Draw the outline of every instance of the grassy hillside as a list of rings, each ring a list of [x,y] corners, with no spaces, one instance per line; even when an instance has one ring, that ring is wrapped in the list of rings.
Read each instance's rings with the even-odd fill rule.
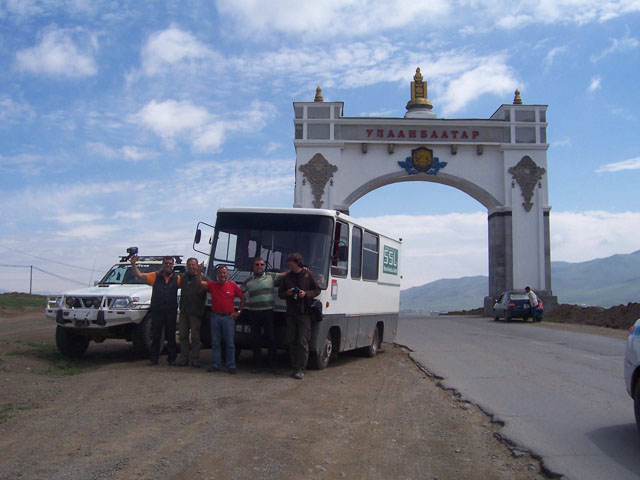
[[[630,254],[621,254],[580,263],[552,262],[551,267],[553,292],[558,298],[559,303],[609,307],[619,305],[625,305],[630,302],[640,302],[640,250]],[[481,307],[488,290],[488,278],[483,276],[439,280],[417,287],[410,288],[401,292],[401,310],[407,312],[418,312],[464,310]]]
[[[45,308],[47,296],[38,295],[32,295],[21,293],[17,293],[12,293],[0,294],[0,306],[9,307],[19,307],[32,306]]]

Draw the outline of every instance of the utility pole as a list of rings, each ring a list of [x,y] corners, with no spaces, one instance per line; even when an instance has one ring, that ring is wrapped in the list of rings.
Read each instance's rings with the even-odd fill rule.
[[[29,293],[31,296],[32,292],[32,283],[33,271],[33,267],[34,266],[30,265],[30,286]]]

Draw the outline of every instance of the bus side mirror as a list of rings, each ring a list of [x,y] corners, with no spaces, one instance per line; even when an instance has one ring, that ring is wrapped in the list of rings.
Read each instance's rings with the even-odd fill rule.
[[[194,244],[199,244],[199,243],[201,239],[201,230],[198,228],[196,231],[194,239]]]

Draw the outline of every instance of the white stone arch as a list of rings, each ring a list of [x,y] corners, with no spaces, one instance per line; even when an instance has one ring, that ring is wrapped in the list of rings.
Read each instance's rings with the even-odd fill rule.
[[[423,181],[452,186],[473,198],[487,209],[489,282],[484,314],[490,313],[494,298],[502,291],[530,286],[545,300],[545,307],[552,307],[557,301],[551,290],[549,212],[547,172],[546,105],[523,105],[517,90],[513,104],[503,104],[488,119],[438,119],[431,112],[431,104],[426,98],[426,82],[420,90],[416,87],[422,79],[418,71],[412,83],[412,99],[407,106],[408,111],[404,118],[343,117],[343,102],[323,102],[319,87],[314,102],[294,102],[294,114],[296,159],[294,207],[328,208],[348,212],[350,205],[371,191],[386,185],[409,181]],[[416,98],[416,92],[423,94],[424,98]]]
[[[461,191],[470,196],[491,211],[495,210],[500,204],[498,200],[489,192],[468,180],[445,174],[444,173],[437,176],[420,175],[417,179],[406,175],[395,173],[390,173],[370,180],[363,184],[346,197],[345,202],[349,207],[358,200],[367,194],[382,187],[396,183],[411,182],[425,182],[436,183],[449,186]]]

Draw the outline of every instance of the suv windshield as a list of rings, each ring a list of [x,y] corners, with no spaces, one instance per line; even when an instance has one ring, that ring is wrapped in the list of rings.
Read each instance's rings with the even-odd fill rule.
[[[287,255],[291,253],[300,253],[306,265],[316,274],[321,288],[326,288],[333,228],[333,218],[327,216],[290,214],[229,212],[218,212],[215,234],[209,268],[212,272],[214,266],[221,263],[230,265],[230,268],[248,272],[252,270],[252,259],[256,256],[260,256],[266,261],[268,270],[279,272],[288,270]]]
[[[115,264],[99,283],[102,284],[146,284],[146,282],[135,277],[130,264]],[[143,273],[148,273],[160,270],[162,265],[157,264],[137,263],[139,270]]]

